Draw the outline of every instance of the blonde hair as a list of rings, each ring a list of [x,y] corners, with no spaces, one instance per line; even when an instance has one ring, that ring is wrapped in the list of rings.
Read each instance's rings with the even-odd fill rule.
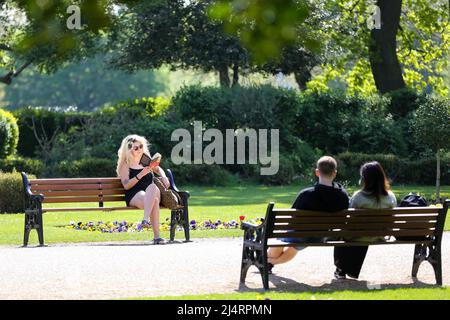
[[[150,145],[146,138],[135,134],[131,134],[133,135],[129,135],[123,139],[120,147],[118,151],[118,161],[116,170],[118,177],[120,174],[120,170],[123,165],[130,166],[131,156],[131,147],[133,143],[138,142],[143,144],[143,152],[150,156],[149,149]]]

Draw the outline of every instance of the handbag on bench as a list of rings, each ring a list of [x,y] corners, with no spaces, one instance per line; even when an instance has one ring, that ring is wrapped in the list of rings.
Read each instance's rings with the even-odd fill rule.
[[[153,181],[158,188],[159,188],[161,197],[160,201],[160,205],[164,207],[172,210],[182,208],[181,203],[181,198],[177,193],[170,189],[166,188],[165,184],[163,182],[161,177],[155,177],[154,176]]]

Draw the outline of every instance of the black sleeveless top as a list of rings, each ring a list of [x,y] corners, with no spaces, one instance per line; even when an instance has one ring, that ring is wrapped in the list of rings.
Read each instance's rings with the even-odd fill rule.
[[[148,186],[153,183],[153,173],[149,173],[143,177],[130,189],[125,191],[125,199],[127,206],[130,206],[130,202],[135,195],[139,192],[141,191],[145,191]],[[133,178],[140,173],[143,169],[137,169],[129,168],[129,179]]]

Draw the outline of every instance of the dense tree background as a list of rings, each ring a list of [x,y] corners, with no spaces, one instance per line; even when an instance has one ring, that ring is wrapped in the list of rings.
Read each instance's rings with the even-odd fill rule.
[[[50,75],[44,75],[31,68],[24,71],[22,76],[18,78],[6,89],[2,104],[10,110],[26,106],[55,107],[75,107],[81,111],[89,111],[108,103],[115,103],[119,101],[147,96],[156,96],[164,90],[167,79],[167,75],[160,72],[144,71],[131,75],[122,71],[105,68],[105,56],[99,55],[93,58],[86,59],[77,64],[71,64]]]

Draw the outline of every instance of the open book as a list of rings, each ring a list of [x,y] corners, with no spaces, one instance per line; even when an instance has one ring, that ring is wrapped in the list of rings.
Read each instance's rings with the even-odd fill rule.
[[[160,153],[156,153],[151,157],[148,155],[144,153],[143,154],[139,162],[142,166],[147,167],[145,166],[155,167],[159,166],[160,162],[162,157]]]

